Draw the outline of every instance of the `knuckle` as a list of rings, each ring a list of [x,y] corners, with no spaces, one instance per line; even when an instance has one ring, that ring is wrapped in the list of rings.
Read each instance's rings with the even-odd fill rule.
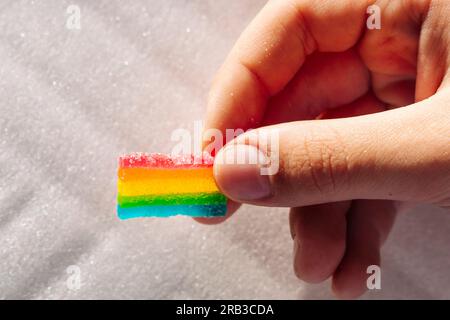
[[[348,148],[339,136],[338,132],[324,124],[325,125],[301,127],[280,142],[283,147],[280,151],[279,158],[279,169],[277,173],[270,177],[275,195],[292,202],[298,202],[298,200],[294,200],[292,196],[303,195],[305,204],[312,204],[318,199],[323,199],[325,196],[331,200],[336,197],[337,192],[344,193],[351,187],[351,170],[354,170],[350,165],[352,160],[348,153]],[[291,139],[292,135],[296,138]]]
[[[329,128],[321,128],[320,136],[312,130],[305,138],[303,142],[303,168],[306,174],[310,177],[312,185],[317,191],[323,194],[330,194],[335,192],[337,188],[342,189],[347,184],[348,178],[348,156],[345,145],[341,140],[336,132]]]

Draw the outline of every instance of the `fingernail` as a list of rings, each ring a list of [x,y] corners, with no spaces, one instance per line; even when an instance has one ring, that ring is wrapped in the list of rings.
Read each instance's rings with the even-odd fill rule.
[[[222,192],[230,198],[239,201],[256,200],[264,198],[271,194],[271,190],[268,175],[261,175],[261,165],[268,163],[268,159],[266,155],[255,147],[250,145],[238,145],[227,146],[219,151],[215,159],[214,166],[214,175],[217,183]]]

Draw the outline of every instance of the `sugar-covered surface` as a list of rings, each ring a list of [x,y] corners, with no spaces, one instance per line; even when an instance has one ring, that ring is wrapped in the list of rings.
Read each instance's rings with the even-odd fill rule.
[[[172,131],[181,127],[193,132],[193,121],[204,118],[206,94],[213,75],[240,32],[265,1],[194,0],[72,1],[4,0],[0,5],[0,76],[0,242],[0,298],[295,298],[330,298],[328,283],[311,287],[295,279],[291,266],[292,243],[289,234],[286,209],[268,209],[245,206],[227,223],[215,227],[201,225],[188,218],[120,220],[116,217],[116,176],[118,155],[136,151],[169,153],[174,143],[170,140]],[[365,294],[364,298],[450,298],[450,258],[448,254],[450,217],[438,209],[422,207],[409,214],[401,216],[383,252],[382,291]],[[81,11],[81,31],[66,29],[66,10],[69,4],[79,4]],[[81,278],[81,288],[68,285],[68,266],[78,266]]]
[[[123,155],[119,157],[119,168],[131,168],[140,167],[173,169],[184,168],[207,167],[211,167],[214,162],[214,158],[206,152],[198,154],[194,153],[190,154],[177,154],[173,155],[169,154],[156,153],[134,152],[134,153]]]

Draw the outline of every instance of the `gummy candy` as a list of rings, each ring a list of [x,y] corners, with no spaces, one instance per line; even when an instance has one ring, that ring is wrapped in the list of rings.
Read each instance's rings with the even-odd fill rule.
[[[196,217],[207,217],[224,216],[226,212],[226,198],[219,190],[214,180],[212,171],[214,159],[209,154],[172,156],[160,154],[135,153],[119,157],[118,184],[118,216],[122,219],[141,217],[167,217],[180,214]]]

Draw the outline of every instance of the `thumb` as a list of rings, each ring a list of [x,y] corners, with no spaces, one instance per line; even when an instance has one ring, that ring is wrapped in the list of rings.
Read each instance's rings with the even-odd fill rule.
[[[300,121],[265,127],[250,131],[236,138],[218,152],[214,165],[214,173],[217,184],[224,194],[236,201],[267,206],[282,206],[293,207],[353,199],[385,199],[435,203],[448,205],[450,197],[450,118],[448,114],[450,95],[442,93],[419,103],[406,107],[370,115],[343,119]],[[273,137],[277,138],[277,143],[268,143]],[[261,137],[271,136],[262,143]],[[269,166],[272,170],[264,171]]]

